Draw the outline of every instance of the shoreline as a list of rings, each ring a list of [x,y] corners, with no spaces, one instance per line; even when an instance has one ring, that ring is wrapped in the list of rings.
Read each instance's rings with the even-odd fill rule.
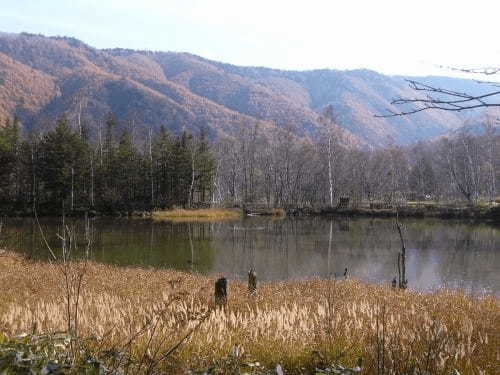
[[[445,220],[462,220],[500,225],[500,205],[488,207],[478,206],[440,205],[423,205],[406,206],[398,208],[371,208],[367,207],[349,208],[324,207],[320,208],[289,208],[285,209],[279,208],[225,208],[193,209],[155,210],[151,211],[147,210],[100,212],[93,210],[77,210],[65,214],[69,217],[98,217],[121,218],[138,218],[156,221],[206,221],[239,220],[249,217],[273,217],[277,218],[290,217],[358,217],[391,218],[397,217],[421,219],[430,218]],[[3,213],[2,217],[13,218],[20,218],[33,217],[31,212],[19,212]],[[41,213],[39,217],[58,217],[62,216],[53,213],[45,214]]]
[[[132,218],[142,218],[155,220],[198,219],[216,220],[221,219],[241,219],[247,217],[284,217],[319,216],[326,217],[330,216],[365,217],[390,217],[425,218],[483,221],[487,222],[500,223],[500,205],[486,207],[482,206],[436,205],[410,205],[397,208],[373,208],[365,207],[349,208],[325,207],[313,208],[309,207],[281,208],[219,208],[197,209],[145,210],[101,212],[89,209],[81,209],[66,213],[66,217],[83,217],[87,215],[91,217]],[[32,212],[15,211],[13,212],[2,212],[1,216],[9,218],[16,218],[33,217]],[[60,214],[41,212],[38,217],[60,217]]]
[[[342,216],[355,217],[359,216],[370,217],[396,217],[396,216],[408,218],[433,218],[445,220],[449,219],[454,220],[469,220],[481,222],[500,224],[500,206],[486,208],[482,207],[464,207],[454,206],[445,207],[422,206],[418,207],[404,207],[396,209],[392,208],[383,209],[359,208],[358,209],[326,208],[320,211],[320,216]]]

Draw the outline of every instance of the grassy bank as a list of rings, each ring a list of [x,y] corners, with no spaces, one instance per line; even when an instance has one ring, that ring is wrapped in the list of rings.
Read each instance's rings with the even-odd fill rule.
[[[153,211],[151,215],[152,219],[157,221],[172,220],[200,220],[213,220],[236,219],[241,218],[243,214],[241,210],[237,209],[210,208],[208,209],[176,209],[161,211]]]
[[[297,214],[333,216],[346,216],[353,217],[357,216],[370,217],[394,217],[397,215],[401,217],[427,218],[456,219],[500,223],[500,205],[492,206],[461,206],[447,205],[425,204],[410,204],[397,208],[372,208],[368,207],[348,208],[324,208],[316,211],[312,210],[302,212],[298,209]]]
[[[459,292],[445,291],[431,294],[394,290],[388,287],[351,280],[337,282],[317,280],[264,283],[259,285],[257,296],[248,296],[245,283],[230,281],[228,288],[229,299],[226,309],[214,309],[212,295],[215,278],[173,271],[136,268],[122,268],[100,264],[71,263],[63,268],[57,264],[37,263],[9,253],[0,255],[0,330],[5,336],[0,342],[16,345],[14,335],[29,332],[34,334],[67,331],[69,322],[76,334],[87,340],[75,342],[72,352],[108,367],[128,365],[129,373],[146,372],[151,366],[156,373],[183,374],[189,369],[206,369],[214,365],[213,373],[269,373],[279,363],[287,374],[314,374],[316,367],[324,369],[334,363],[353,366],[362,358],[362,374],[414,373],[413,368],[433,374],[448,374],[455,368],[462,374],[498,374],[500,307],[500,299],[494,296],[472,297]]]

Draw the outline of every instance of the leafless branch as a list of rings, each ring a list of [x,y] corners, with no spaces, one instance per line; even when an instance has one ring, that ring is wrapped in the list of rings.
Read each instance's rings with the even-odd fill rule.
[[[460,111],[488,107],[500,107],[500,102],[491,102],[486,100],[500,94],[500,90],[494,91],[479,95],[474,95],[444,88],[435,87],[413,80],[406,80],[414,91],[420,92],[424,94],[422,97],[416,97],[412,98],[404,97],[395,99],[391,101],[391,105],[404,105],[413,104],[413,108],[407,110],[397,111],[387,110],[388,113],[374,116],[381,118],[409,115],[428,110],[433,109],[449,111]]]
[[[469,68],[460,68],[441,65],[438,65],[439,68],[441,68],[453,71],[467,73],[474,74],[493,75],[499,73],[500,73],[500,67],[491,67]]]

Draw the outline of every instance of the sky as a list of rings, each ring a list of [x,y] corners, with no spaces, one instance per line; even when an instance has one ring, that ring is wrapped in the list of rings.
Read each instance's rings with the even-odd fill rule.
[[[210,59],[244,66],[265,66],[279,69],[302,70],[329,68],[334,69],[351,69],[366,68],[389,74],[420,75],[457,75],[455,71],[440,67],[470,68],[500,66],[499,20],[500,0],[453,1],[443,0],[396,0],[308,0],[109,0],[2,0],[0,16],[0,32],[25,32],[75,37],[96,48],[111,48],[115,47],[161,51],[189,52]]]

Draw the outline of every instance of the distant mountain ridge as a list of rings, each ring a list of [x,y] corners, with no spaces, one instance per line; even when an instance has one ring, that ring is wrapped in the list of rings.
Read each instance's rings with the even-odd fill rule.
[[[65,113],[74,115],[80,111],[88,121],[102,120],[111,111],[120,120],[132,120],[157,127],[164,125],[176,133],[184,129],[195,131],[203,127],[214,137],[237,133],[244,128],[259,122],[264,130],[271,130],[276,127],[290,127],[298,136],[314,138],[319,135],[323,126],[317,119],[327,105],[332,105],[336,119],[345,137],[352,143],[377,146],[392,142],[406,144],[448,133],[462,126],[467,114],[437,111],[420,113],[413,116],[386,118],[373,117],[389,109],[398,110],[389,103],[394,97],[415,95],[402,77],[388,76],[367,70],[340,71],[336,70],[286,71],[257,67],[241,67],[209,60],[186,53],[138,51],[123,49],[95,49],[76,39],[64,37],[46,37],[41,35],[0,33],[0,118],[18,116],[28,128],[36,127]],[[481,89],[474,81],[443,77],[427,77],[420,79],[455,86],[472,92]]]

